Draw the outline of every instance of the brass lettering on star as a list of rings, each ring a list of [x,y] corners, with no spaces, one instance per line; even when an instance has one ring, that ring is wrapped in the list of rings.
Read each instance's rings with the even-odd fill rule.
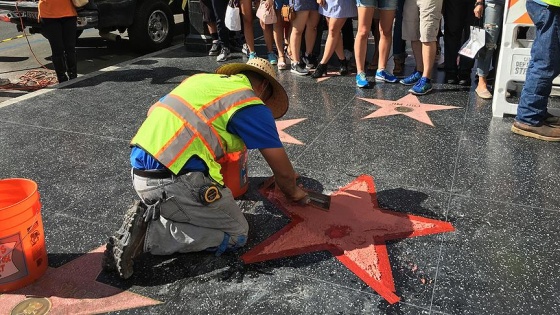
[[[10,314],[13,315],[25,314],[42,315],[47,314],[51,310],[52,304],[49,299],[43,297],[41,298],[28,298],[16,305],[12,310]]]

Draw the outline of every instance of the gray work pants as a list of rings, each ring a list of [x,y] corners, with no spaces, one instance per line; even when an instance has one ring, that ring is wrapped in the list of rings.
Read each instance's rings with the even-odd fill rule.
[[[218,200],[207,205],[200,203],[199,192],[202,186],[212,184],[212,180],[200,172],[193,172],[183,175],[160,179],[147,178],[132,174],[134,188],[141,199],[146,203],[156,201],[165,197],[162,201],[160,219],[149,222],[143,251],[156,255],[165,255],[215,249],[218,255],[227,249],[236,248],[245,245],[248,232],[248,224],[241,210],[235,201],[229,188],[219,187],[222,197]]]

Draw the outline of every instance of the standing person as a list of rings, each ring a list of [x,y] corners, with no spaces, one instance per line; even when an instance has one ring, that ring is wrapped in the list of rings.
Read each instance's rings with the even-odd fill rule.
[[[416,95],[423,95],[429,93],[432,89],[431,79],[437,47],[436,41],[441,18],[442,4],[443,0],[406,0],[403,10],[403,40],[410,40],[415,60],[416,67],[413,73],[409,76],[399,81],[403,85],[413,85],[409,92]]]
[[[560,0],[527,0],[526,7],[528,13],[536,27],[536,36],[531,49],[531,57],[517,110],[517,115],[511,129],[513,133],[548,141],[560,141],[560,117],[553,116],[547,112],[548,100],[552,87],[552,82],[560,73],[560,17]]]
[[[255,50],[254,38],[253,21],[253,17],[252,0],[240,0],[240,9],[242,17],[243,27],[243,34],[245,39],[245,43],[247,48],[247,55],[249,59],[257,57]],[[220,1],[226,1],[222,0]]]
[[[42,34],[46,37],[49,42],[52,54],[52,61],[57,77],[59,83],[73,79],[77,77],[77,59],[75,47],[76,43],[77,23],[77,13],[74,6],[70,0],[40,0],[38,6],[38,17],[41,24]]]
[[[474,8],[475,0],[444,0],[444,56],[445,82],[449,84],[457,84],[467,86],[471,86],[471,74],[474,64],[474,60],[465,56],[459,55],[459,51],[462,45],[468,40],[470,33],[470,26],[474,24]],[[459,58],[459,64],[456,62]]]
[[[295,18],[292,22],[292,26],[289,43],[290,46],[291,72],[298,75],[306,75],[309,73],[308,68],[316,66],[312,64],[315,59],[311,56],[317,33],[317,25],[319,21],[318,5],[315,0],[289,0],[293,2],[294,10],[296,13]],[[301,47],[302,37],[305,37],[305,41],[306,51],[304,56],[301,56]],[[302,57],[307,57],[306,60],[308,64],[304,63]]]
[[[378,66],[375,77],[376,81],[383,81],[393,83],[398,82],[397,78],[385,69],[391,48],[393,23],[397,6],[397,0],[357,0],[358,22],[358,30],[356,36],[354,51],[355,51],[357,72],[356,79],[356,85],[359,87],[367,87],[369,84],[365,72],[365,63],[367,47],[367,40],[372,24],[375,12],[378,11],[379,15],[379,44],[376,49],[379,51],[376,63]]]
[[[216,60],[219,62],[223,62],[228,60],[231,54],[230,45],[230,33],[229,29],[225,25],[225,15],[228,5],[228,1],[224,0],[210,0],[212,10],[214,14],[218,36],[218,43],[220,47],[220,51],[217,56]]]
[[[476,4],[474,10],[474,15],[479,19],[484,19],[484,27],[486,34],[486,39],[485,46],[480,49],[476,57],[477,65],[478,84],[475,90],[476,95],[483,99],[491,99],[492,95],[487,86],[488,82],[487,79],[493,59],[493,56],[498,44],[501,33],[502,24],[505,0],[479,0]]]
[[[393,34],[393,61],[394,63],[393,74],[399,76],[404,73],[404,68],[407,55],[406,50],[406,41],[402,40],[402,28],[403,12],[403,8],[405,0],[398,0],[398,4],[395,18],[395,22]]]
[[[145,251],[155,255],[204,251],[212,251],[218,256],[226,251],[235,250],[245,245],[248,233],[248,224],[241,210],[235,201],[229,188],[225,187],[218,160],[227,153],[242,150],[245,146],[250,149],[259,149],[273,172],[276,184],[288,200],[305,204],[309,201],[307,193],[296,185],[296,174],[278,135],[274,119],[283,116],[288,108],[288,97],[284,89],[277,80],[275,68],[266,60],[256,57],[245,63],[231,63],[219,67],[214,74],[201,73],[187,78],[176,88],[151,107],[147,117],[131,142],[132,179],[134,188],[142,202],[137,202],[127,211],[121,228],[109,238],[102,267],[107,271],[116,270],[122,278],[129,278],[133,273],[133,259]]]
[[[341,30],[346,21],[347,18],[352,18],[357,16],[357,12],[356,5],[354,0],[317,0],[319,7],[319,14],[320,14],[326,17],[328,28],[328,33],[322,58],[314,73],[312,74],[312,78],[318,78],[326,74],[328,62],[334,53],[337,55],[340,66],[340,75],[346,75],[348,72],[348,61],[345,57],[341,35]]]
[[[274,31],[273,31],[275,23],[271,24],[267,24],[262,20],[259,19],[259,22],[262,29],[266,47],[267,49],[267,53],[268,61],[273,65],[278,65],[278,55],[274,51]],[[259,6],[264,5],[268,12],[272,12],[276,16],[275,4],[273,0],[261,0]]]
[[[286,52],[288,44],[284,41],[289,38],[289,29],[291,29],[290,23],[284,21],[281,15],[281,10],[283,5],[289,4],[289,0],[274,0],[274,5],[275,13],[277,18],[277,22],[273,26],[273,36],[275,44],[277,48],[278,54],[278,59],[277,66],[279,70],[286,70],[289,68],[286,62]]]
[[[207,24],[208,31],[212,39],[212,45],[208,52],[208,56],[218,56],[221,51],[222,46],[219,39],[216,21],[216,17],[215,17],[213,8],[211,0],[200,0],[199,3],[202,14],[203,22]]]

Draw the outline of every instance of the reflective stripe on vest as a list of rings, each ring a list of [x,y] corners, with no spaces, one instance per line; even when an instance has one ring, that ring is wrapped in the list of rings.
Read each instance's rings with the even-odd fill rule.
[[[247,102],[253,100],[259,100],[252,90],[243,89],[228,93],[216,99],[202,107],[198,111],[194,108],[186,101],[177,95],[170,94],[162,100],[156,104],[154,108],[159,107],[164,107],[183,122],[184,127],[177,131],[161,150],[154,155],[156,159],[166,166],[172,165],[177,158],[187,149],[193,140],[197,137],[202,141],[215,160],[219,159],[225,155],[225,150],[218,133],[212,125],[212,121],[219,117],[233,107]]]
[[[540,0],[543,2],[556,7],[560,7],[560,0]]]

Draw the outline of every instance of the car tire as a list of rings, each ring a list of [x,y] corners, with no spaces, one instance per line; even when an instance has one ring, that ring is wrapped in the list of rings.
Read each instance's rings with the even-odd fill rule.
[[[174,29],[175,25],[172,11],[166,3],[161,1],[143,1],[136,10],[133,24],[128,28],[128,32],[130,43],[134,50],[141,52],[153,52],[170,46],[173,39]]]

